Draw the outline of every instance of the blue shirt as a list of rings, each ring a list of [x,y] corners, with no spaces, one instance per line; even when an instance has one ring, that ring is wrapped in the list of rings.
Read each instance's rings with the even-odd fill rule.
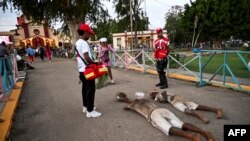
[[[27,54],[32,56],[36,53],[34,51],[30,46],[27,51]]]

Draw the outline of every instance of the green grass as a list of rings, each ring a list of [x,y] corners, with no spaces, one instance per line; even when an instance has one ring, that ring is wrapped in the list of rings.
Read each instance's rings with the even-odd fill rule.
[[[249,78],[250,78],[250,73],[245,66],[238,56],[238,55],[234,53],[229,53],[227,59],[227,63],[233,73],[236,77]],[[207,65],[204,70],[205,73],[211,73],[213,74],[223,65],[224,61],[224,55],[222,54],[218,54],[213,57]],[[188,68],[193,71],[199,71],[199,60],[197,59],[186,66]],[[202,60],[203,62],[204,65],[210,57],[211,56],[204,56]],[[250,61],[250,56],[248,55],[243,55],[243,56],[247,62]],[[187,57],[184,62],[189,62],[187,61],[191,59],[194,57]],[[224,74],[222,73],[223,69],[222,68],[221,71],[219,73],[220,75]],[[229,72],[227,72],[227,76],[230,76]]]

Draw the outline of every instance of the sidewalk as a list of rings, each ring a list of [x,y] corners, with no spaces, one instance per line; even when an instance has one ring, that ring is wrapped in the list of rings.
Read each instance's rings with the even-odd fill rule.
[[[5,95],[10,96],[11,100],[12,98],[13,100],[6,102],[1,102],[0,109],[0,117],[5,121],[1,123],[0,124],[0,141],[5,141],[9,135],[9,132],[12,126],[12,119],[13,117],[20,98],[24,83],[24,78],[26,77],[22,75],[24,75],[21,71],[20,74],[19,81],[17,82],[15,86],[17,88],[14,88],[9,92]],[[26,73],[25,74],[26,76]]]
[[[11,127],[12,123],[12,119],[14,115],[16,107],[17,107],[18,103],[21,93],[23,85],[23,82],[17,82],[16,87],[17,85],[18,89],[13,89],[11,93],[10,98],[14,100],[7,102],[1,114],[1,118],[4,119],[4,122],[0,123],[0,141],[4,141],[8,137],[9,131]]]

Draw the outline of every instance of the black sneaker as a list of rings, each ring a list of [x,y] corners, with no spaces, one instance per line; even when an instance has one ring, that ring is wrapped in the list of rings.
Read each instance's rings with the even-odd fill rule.
[[[163,86],[163,84],[159,83],[154,86]]]
[[[161,85],[160,89],[164,89],[168,88],[168,84],[166,84],[162,86]]]

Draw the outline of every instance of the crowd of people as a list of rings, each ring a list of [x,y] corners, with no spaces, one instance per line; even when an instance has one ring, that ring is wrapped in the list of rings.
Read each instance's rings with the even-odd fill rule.
[[[30,63],[34,63],[35,62],[35,58],[39,56],[42,61],[44,61],[45,55],[47,59],[48,57],[49,62],[52,62],[52,52],[51,47],[47,44],[44,48],[42,45],[38,45],[36,49],[34,48],[30,45],[29,45],[25,48],[27,48],[27,50],[26,54],[29,58]]]
[[[0,70],[1,74],[0,81],[0,102],[7,102],[12,100],[11,98],[4,93],[3,85],[3,81],[4,71],[5,69],[7,71],[6,75],[11,75],[12,73],[10,69],[8,69],[8,63],[9,63],[7,58],[11,55],[14,55],[16,62],[18,71],[29,70],[36,69],[30,64],[34,63],[36,58],[39,57],[43,62],[45,58],[46,57],[50,63],[52,60],[52,54],[53,54],[50,46],[48,45],[47,44],[44,48],[42,45],[39,45],[35,48],[28,44],[24,50],[22,49],[16,49],[13,44],[9,45],[6,45],[6,44],[3,40],[0,45],[0,55],[1,61],[3,61],[6,63],[1,63],[2,66],[1,67],[2,70]],[[4,120],[0,118],[0,122],[3,122]],[[27,57],[29,59],[26,59],[26,55]]]

